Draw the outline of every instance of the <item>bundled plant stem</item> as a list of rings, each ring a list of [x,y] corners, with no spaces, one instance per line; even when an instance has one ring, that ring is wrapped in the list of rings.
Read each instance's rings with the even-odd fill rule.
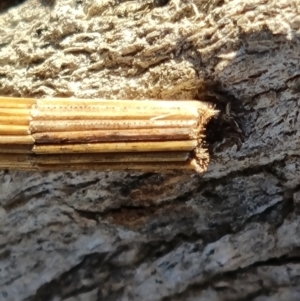
[[[150,170],[157,171],[169,169],[195,169],[198,173],[206,170],[209,158],[203,143],[203,137],[205,126],[210,119],[217,112],[208,104],[197,101],[156,101],[77,99],[40,99],[0,97],[0,168],[27,170],[125,170],[129,169],[138,170]]]

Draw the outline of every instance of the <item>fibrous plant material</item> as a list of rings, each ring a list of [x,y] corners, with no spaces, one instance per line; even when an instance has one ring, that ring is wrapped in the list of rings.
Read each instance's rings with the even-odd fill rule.
[[[195,169],[198,173],[206,170],[209,158],[203,143],[204,130],[207,123],[216,112],[211,105],[197,101],[153,101],[76,99],[41,99],[0,97],[0,168],[10,169],[31,170],[123,170],[131,169],[138,170]]]

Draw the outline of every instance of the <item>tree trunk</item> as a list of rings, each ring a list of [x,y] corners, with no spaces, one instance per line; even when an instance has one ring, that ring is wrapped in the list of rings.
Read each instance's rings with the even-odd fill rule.
[[[156,301],[203,300],[218,301],[247,300],[264,301],[300,299],[300,157],[299,116],[300,66],[300,5],[298,0],[204,0],[172,0],[164,5],[163,1],[64,0],[50,1],[27,0],[14,7],[2,6],[0,18],[0,92],[1,96],[38,97],[44,96],[124,99],[198,99],[213,102],[221,114],[207,127],[207,142],[210,155],[208,171],[200,175],[193,172],[148,173],[142,172],[25,172],[0,170],[0,300],[18,301],[59,300],[120,300]]]

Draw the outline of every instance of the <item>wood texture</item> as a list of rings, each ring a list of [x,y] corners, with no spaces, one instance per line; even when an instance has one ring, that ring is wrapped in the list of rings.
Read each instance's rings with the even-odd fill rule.
[[[290,0],[170,1],[164,6],[153,5],[152,1],[109,1],[97,0],[75,1],[57,0],[53,7],[39,5],[40,1],[26,0],[20,6],[0,14],[0,95],[40,98],[44,97],[138,99],[200,99],[215,103],[221,111],[220,119],[209,128],[208,139],[211,158],[207,172],[199,175],[185,170],[176,172],[110,172],[92,171],[54,172],[0,171],[0,300],[7,301],[86,301],[296,301],[300,300],[300,268],[299,259],[300,237],[300,158],[299,59],[300,55],[299,20],[299,0]],[[234,125],[239,123],[244,134],[242,140]]]

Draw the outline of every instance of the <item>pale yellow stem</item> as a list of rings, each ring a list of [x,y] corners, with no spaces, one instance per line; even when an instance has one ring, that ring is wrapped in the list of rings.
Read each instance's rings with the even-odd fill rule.
[[[55,170],[59,171],[66,170],[85,170],[108,171],[119,171],[134,170],[143,171],[162,172],[168,170],[193,170],[194,166],[190,164],[190,162],[177,162],[173,163],[162,163],[164,164],[156,163],[143,163],[139,164],[135,163],[120,163],[98,164],[62,164],[54,165],[56,164],[50,165],[39,165],[37,168],[40,170]]]
[[[32,161],[38,164],[68,164],[91,163],[108,163],[112,162],[114,163],[121,162],[143,163],[150,162],[179,162],[189,160],[190,152],[153,152],[151,153],[111,153],[89,154],[68,154],[58,155],[36,156],[32,157]]]
[[[30,121],[32,120],[31,116],[21,116],[23,117],[17,116],[1,116],[1,114],[2,110],[0,106],[0,124],[3,125],[29,125]]]
[[[198,124],[198,120],[193,119],[189,120],[140,120],[118,120],[118,123],[114,120],[58,120],[54,121],[50,120],[42,121],[44,120],[34,120],[30,122],[30,128],[32,133],[47,132],[47,131],[54,132],[76,131],[97,130],[110,130],[117,129],[121,130],[132,129],[154,129],[183,128],[196,128]]]
[[[28,127],[29,126],[15,125],[1,125],[0,123],[0,135],[30,135],[31,133]]]
[[[187,129],[183,128],[172,128],[170,129],[142,129],[126,130],[99,130],[95,131],[91,130],[90,131],[56,132],[49,132],[33,134],[33,136],[37,144],[44,143],[80,143],[103,142],[117,142],[124,141],[122,142],[139,141],[155,141],[190,140],[194,140],[198,138],[198,134],[196,130]],[[0,128],[0,135],[1,133],[1,126]]]
[[[34,143],[34,138],[30,135],[22,135],[24,136],[18,135],[14,135],[16,136],[10,135],[0,135],[0,144],[15,144],[20,145],[25,144],[29,144],[33,145]]]
[[[131,152],[143,152],[180,151],[192,151],[198,144],[197,140],[190,140],[186,141],[168,141],[146,142],[135,142],[103,143],[98,143],[76,144],[52,145],[34,145],[33,150],[34,154],[50,154],[73,153],[108,153]]]
[[[43,111],[39,108],[32,109],[32,116],[34,120],[77,120],[86,119],[95,120],[99,119],[104,120],[121,120],[128,119],[133,120],[137,119],[156,120],[188,120],[197,118],[198,114],[196,111],[184,112],[184,114],[177,113],[176,111],[174,112],[167,110],[156,110],[142,111],[134,109],[130,110],[109,111],[105,110],[85,110],[77,111],[73,110],[69,111],[68,110],[60,111],[59,109],[55,110],[51,110],[50,108],[43,108]],[[20,109],[16,114],[20,115],[23,113]],[[7,115],[10,114],[9,111],[11,109],[7,109]]]
[[[17,98],[13,97],[9,98],[5,97],[0,97],[0,108],[15,108],[13,109],[22,108],[31,108],[32,105],[35,104],[36,100],[35,99],[25,98]]]

